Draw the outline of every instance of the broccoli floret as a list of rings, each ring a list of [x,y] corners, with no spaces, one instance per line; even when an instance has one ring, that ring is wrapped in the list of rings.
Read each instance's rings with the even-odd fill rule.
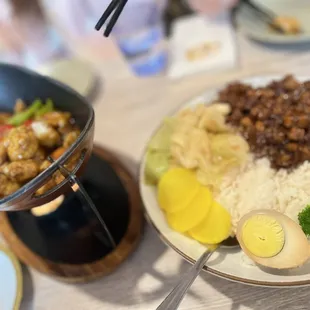
[[[299,224],[301,227],[303,231],[306,235],[308,238],[310,235],[310,205],[308,205],[298,214],[298,218]]]

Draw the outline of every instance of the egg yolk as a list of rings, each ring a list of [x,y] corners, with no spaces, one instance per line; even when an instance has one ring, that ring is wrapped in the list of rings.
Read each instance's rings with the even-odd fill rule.
[[[285,241],[285,234],[282,225],[274,218],[263,214],[259,214],[250,218],[243,224],[241,236],[244,244],[247,249],[255,256],[265,258],[269,258],[275,256],[282,251]]]

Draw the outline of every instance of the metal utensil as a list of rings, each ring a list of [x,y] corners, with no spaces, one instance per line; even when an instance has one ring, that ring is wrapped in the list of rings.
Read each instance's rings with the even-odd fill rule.
[[[171,292],[165,299],[157,308],[156,310],[173,310],[178,309],[179,306],[188,290],[203,268],[212,255],[219,247],[217,244],[216,246],[210,247],[204,252],[196,262],[181,279],[179,282]],[[232,238],[230,237],[222,242],[221,247],[232,248],[239,247],[239,244],[236,238]]]
[[[211,256],[215,250],[208,250],[203,253],[203,254],[197,261],[181,279],[177,285],[165,299],[156,310],[174,310],[178,308],[185,295],[192,284],[197,277],[200,273],[204,266]]]

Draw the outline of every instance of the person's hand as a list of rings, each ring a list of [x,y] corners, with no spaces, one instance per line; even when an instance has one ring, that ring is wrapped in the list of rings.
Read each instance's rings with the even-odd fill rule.
[[[237,4],[239,0],[187,0],[188,3],[191,8],[197,12],[202,13],[213,15],[220,13],[231,8]]]

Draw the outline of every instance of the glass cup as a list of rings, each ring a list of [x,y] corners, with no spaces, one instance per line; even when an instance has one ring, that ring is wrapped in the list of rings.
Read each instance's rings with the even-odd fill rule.
[[[165,32],[162,17],[166,5],[166,1],[147,0],[132,0],[127,2],[127,4],[123,12],[113,30],[112,36],[134,72],[139,76],[147,76],[157,74],[161,72],[166,68],[168,55],[167,52],[165,38]]]

